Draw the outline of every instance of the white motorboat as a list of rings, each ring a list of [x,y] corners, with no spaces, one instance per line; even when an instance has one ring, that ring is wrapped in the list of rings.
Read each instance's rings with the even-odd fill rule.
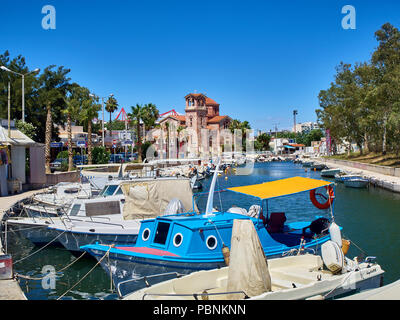
[[[340,174],[341,173],[341,169],[338,169],[334,168],[332,169],[325,169],[321,171],[321,176],[324,177],[333,177],[331,178],[335,177],[336,174]]]
[[[330,299],[345,294],[381,287],[384,272],[379,265],[368,259],[360,263],[345,257],[339,245],[335,242],[329,241],[322,246],[322,256],[307,253],[303,255],[300,248],[296,255],[272,259],[267,261],[263,252],[253,224],[249,221],[243,220],[235,220],[234,228],[232,234],[232,245],[227,267],[216,269],[195,272],[185,276],[161,282],[126,295],[124,299],[129,300],[152,299],[171,299],[175,300],[198,299],[238,300],[242,299],[265,300],[324,299]],[[153,278],[161,275],[146,276],[146,284]]]
[[[60,207],[64,207],[70,204],[75,198],[88,199],[98,194],[99,189],[94,194],[92,184],[88,183],[83,183],[77,182],[73,183],[67,182],[61,182],[53,186],[48,188],[46,192],[40,193],[33,196],[32,200],[35,202],[50,206]]]
[[[352,178],[346,179],[343,181],[346,187],[357,188],[364,188],[368,187],[369,183],[369,180],[365,178],[359,177],[354,177]]]
[[[120,186],[123,193],[120,197],[121,206],[119,207],[107,198],[104,200],[95,199],[87,200],[83,203],[86,207],[86,214],[89,218],[81,219],[77,219],[73,216],[69,215],[53,224],[48,225],[48,229],[59,235],[59,241],[68,251],[75,252],[81,251],[80,247],[86,245],[97,243],[102,244],[108,244],[123,245],[129,243],[135,243],[139,232],[141,220],[161,215],[182,213],[186,212],[185,208],[191,209],[194,205],[192,201],[193,195],[189,178],[165,177],[167,178],[158,178],[129,180],[121,183]],[[88,212],[88,205],[92,206],[93,215]],[[116,200],[114,195],[111,200]],[[73,205],[71,210],[75,210]]]
[[[100,216],[100,212],[98,209],[92,210],[93,206],[89,203],[97,203],[99,209],[109,208],[115,200],[118,204],[113,206],[118,208],[119,204],[123,205],[122,201],[124,196],[120,186],[121,180],[110,180],[104,187],[96,198],[90,199],[82,197],[77,197],[63,207],[57,207],[39,203],[31,204],[22,204],[25,216],[13,217],[9,217],[6,222],[12,231],[17,232],[23,237],[26,238],[36,245],[41,245],[46,244],[54,240],[57,235],[57,233],[47,227],[63,221],[60,217],[67,217],[67,219],[77,221],[92,220],[106,221],[115,217],[113,214],[111,218],[107,216]],[[53,244],[59,244],[59,241],[54,241]],[[122,208],[118,211],[122,212]]]

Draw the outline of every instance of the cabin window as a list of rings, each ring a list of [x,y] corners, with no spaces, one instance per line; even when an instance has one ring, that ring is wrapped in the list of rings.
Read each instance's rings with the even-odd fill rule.
[[[119,185],[109,185],[105,191],[103,192],[102,196],[112,196],[116,190],[118,186]]]
[[[167,238],[170,225],[169,223],[161,222],[159,222],[157,228],[156,233],[154,239],[154,243],[160,244],[163,245],[166,243]]]
[[[147,241],[149,239],[150,235],[150,230],[151,229],[147,228],[143,231],[142,236],[143,241]]]
[[[115,194],[116,195],[122,195],[123,193],[122,189],[119,187]]]
[[[211,235],[211,236],[208,237],[206,241],[207,246],[210,250],[214,250],[217,246],[217,242],[218,244],[216,237]]]
[[[176,233],[178,234],[175,234],[173,241],[173,243],[175,247],[179,247],[182,244],[183,236],[181,233]]]
[[[71,216],[76,216],[79,212],[81,206],[80,204],[77,204],[73,205],[73,206],[70,213]]]

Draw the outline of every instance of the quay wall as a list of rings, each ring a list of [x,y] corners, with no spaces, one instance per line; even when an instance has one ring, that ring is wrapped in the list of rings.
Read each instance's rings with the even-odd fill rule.
[[[46,181],[47,185],[55,185],[60,182],[79,182],[79,180],[80,176],[78,171],[72,171],[68,172],[59,172],[48,174],[46,174]]]
[[[395,168],[386,166],[382,166],[358,162],[345,160],[334,159],[318,158],[318,162],[319,161],[326,163],[331,163],[345,166],[350,167],[357,169],[369,171],[377,173],[396,177],[400,177],[400,168]]]

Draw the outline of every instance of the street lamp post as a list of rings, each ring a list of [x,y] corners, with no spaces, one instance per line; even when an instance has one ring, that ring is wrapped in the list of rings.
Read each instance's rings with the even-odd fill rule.
[[[29,75],[30,74],[39,72],[40,70],[41,69],[37,68],[29,73],[23,74],[13,71],[4,66],[1,66],[0,69],[1,69],[8,72],[16,74],[22,77],[22,121],[24,124],[25,120],[25,98],[24,82],[25,76]]]
[[[104,129],[104,99],[109,97],[113,97],[114,95],[115,94],[111,94],[107,97],[103,97],[101,98],[102,100],[102,146],[105,147],[105,143],[104,138],[105,140]],[[90,96],[94,97],[95,96],[94,94],[90,94]]]

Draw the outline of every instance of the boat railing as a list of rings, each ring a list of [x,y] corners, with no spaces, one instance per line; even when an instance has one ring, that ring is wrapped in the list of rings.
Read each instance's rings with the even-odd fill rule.
[[[229,291],[225,292],[219,292],[211,293],[205,292],[201,293],[183,294],[168,294],[148,293],[144,293],[142,300],[145,300],[145,297],[148,296],[170,297],[192,297],[196,300],[200,300],[198,298],[199,296],[204,297],[208,299],[209,296],[218,296],[232,294],[242,294],[244,295],[244,299],[248,299],[250,297],[243,291]]]
[[[132,282],[137,282],[142,280],[145,282],[146,286],[147,287],[151,287],[151,286],[147,280],[153,278],[165,276],[174,275],[175,275],[177,279],[185,275],[177,272],[167,272],[169,273],[165,273],[150,275],[141,277],[133,279],[131,279],[119,282],[117,286],[117,291],[118,295],[121,299],[125,297],[130,294],[130,293],[123,296],[120,289],[121,285]]]
[[[93,221],[93,220],[89,222],[94,223],[96,223],[106,225],[120,226],[122,229],[126,229],[125,228],[123,224],[108,222],[98,221]],[[74,218],[70,218],[71,222],[73,219],[73,221],[86,222],[86,221]]]

